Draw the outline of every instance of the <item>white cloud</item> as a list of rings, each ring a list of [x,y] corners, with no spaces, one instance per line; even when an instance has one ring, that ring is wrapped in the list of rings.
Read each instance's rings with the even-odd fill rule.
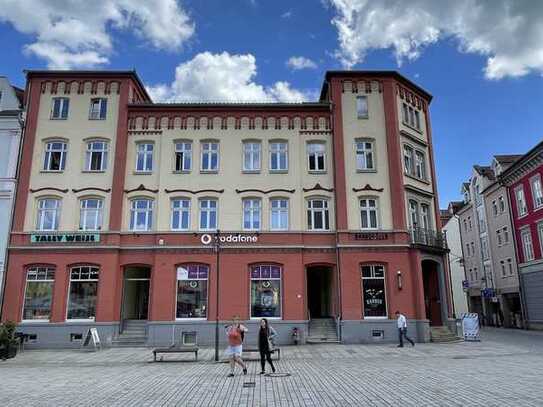
[[[35,55],[46,60],[49,68],[66,69],[77,67],[90,67],[110,62],[108,58],[114,50],[112,35],[115,30],[131,31],[156,48],[172,50],[178,49],[194,34],[194,25],[177,0],[103,0],[83,1],[61,0],[0,0],[0,22],[10,22],[17,31],[36,37],[35,42],[25,45],[25,52]]]
[[[329,0],[337,13],[332,22],[338,31],[339,49],[336,55],[346,68],[363,61],[367,53],[373,49],[392,49],[399,65],[405,60],[412,60],[418,58],[425,47],[445,38],[454,38],[458,41],[460,52],[475,53],[487,57],[486,66],[483,71],[488,79],[500,79],[507,76],[515,77],[524,75],[534,71],[543,73],[543,1],[519,0],[458,0],[452,1],[412,0],[407,3],[401,0],[387,0],[378,2],[366,0]]]
[[[293,57],[295,56],[289,58],[286,64],[289,67],[293,70],[310,69],[315,69],[317,68],[317,64],[313,61],[310,59],[301,56],[297,57]]]
[[[196,55],[193,59],[176,66],[175,78],[171,84],[159,84],[147,87],[153,100],[165,102],[184,101],[240,102],[299,102],[314,98],[317,92],[293,89],[289,83],[281,81],[275,82],[272,86],[266,87],[255,82],[257,71],[256,59],[252,54],[238,55],[225,52],[218,54],[213,54],[209,52],[204,52]]]

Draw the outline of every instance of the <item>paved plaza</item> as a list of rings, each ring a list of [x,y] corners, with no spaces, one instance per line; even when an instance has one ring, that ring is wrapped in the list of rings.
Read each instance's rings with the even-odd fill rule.
[[[486,329],[480,343],[422,344],[401,349],[391,345],[312,345],[283,348],[281,360],[276,363],[278,371],[291,373],[289,377],[264,377],[259,375],[259,362],[249,361],[249,374],[243,377],[238,370],[236,378],[227,378],[228,364],[213,363],[213,349],[202,349],[199,362],[191,362],[191,355],[166,356],[162,363],[153,363],[150,349],[107,349],[96,353],[83,351],[26,351],[13,359],[0,363],[0,406],[258,406],[449,406],[541,406],[543,402],[543,334],[538,332]],[[255,382],[254,387],[244,387],[244,382]]]

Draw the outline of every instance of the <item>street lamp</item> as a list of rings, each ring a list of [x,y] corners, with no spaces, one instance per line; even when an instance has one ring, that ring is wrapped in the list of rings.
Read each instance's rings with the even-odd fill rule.
[[[220,269],[219,263],[220,257],[219,259],[220,251],[220,240],[219,238],[220,234],[220,230],[216,230],[215,237],[214,248],[216,255],[216,310],[215,321],[216,319],[215,326],[215,361],[218,362],[219,360],[219,267]]]

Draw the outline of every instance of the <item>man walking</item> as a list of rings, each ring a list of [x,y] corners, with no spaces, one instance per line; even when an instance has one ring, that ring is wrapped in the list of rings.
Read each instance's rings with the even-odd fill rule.
[[[403,347],[403,338],[405,337],[406,340],[411,343],[412,346],[416,346],[415,345],[414,341],[407,336],[407,321],[405,316],[398,311],[396,311],[395,314],[397,318],[397,323],[399,334],[399,343],[398,347]]]

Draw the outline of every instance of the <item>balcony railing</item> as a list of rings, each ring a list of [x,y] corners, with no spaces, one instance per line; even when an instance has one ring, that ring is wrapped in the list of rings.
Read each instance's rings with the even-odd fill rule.
[[[446,237],[445,233],[427,229],[417,227],[415,228],[411,228],[410,231],[411,243],[415,245],[421,245],[444,250],[448,249]]]

